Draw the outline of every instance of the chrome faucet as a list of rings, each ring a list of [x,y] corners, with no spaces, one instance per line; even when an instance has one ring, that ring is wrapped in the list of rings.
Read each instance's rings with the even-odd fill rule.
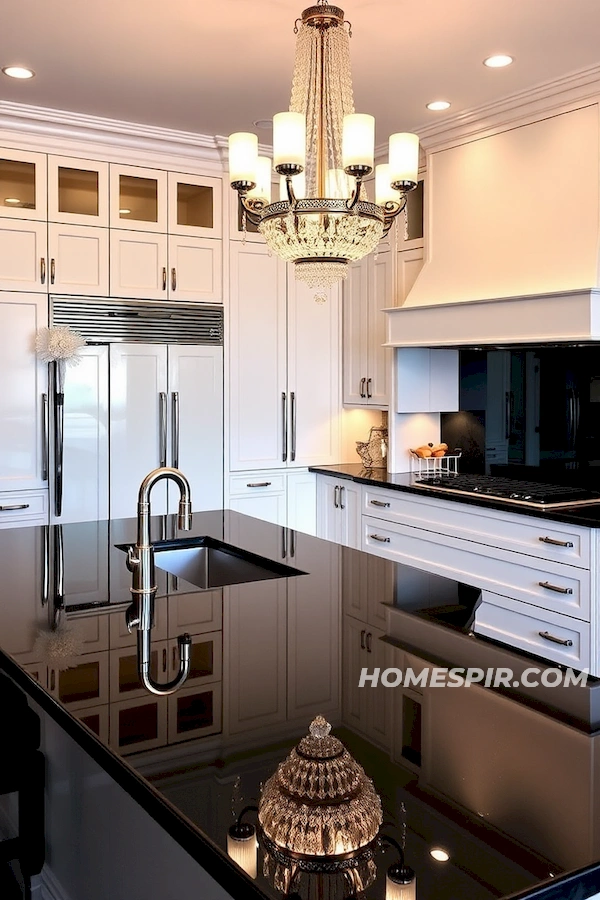
[[[137,631],[138,674],[143,685],[150,692],[161,695],[171,694],[184,683],[189,674],[191,637],[187,634],[178,635],[179,657],[179,671],[173,680],[163,684],[154,681],[150,673],[151,649],[151,631],[154,620],[154,603],[157,590],[155,574],[154,549],[151,542],[150,525],[151,510],[150,497],[152,488],[159,480],[168,479],[176,482],[180,492],[178,516],[178,529],[190,530],[192,520],[190,487],[187,478],[178,469],[163,467],[152,471],[143,479],[139,490],[137,512],[137,544],[128,549],[127,566],[132,573],[132,584],[131,591],[133,600],[125,615],[129,632],[135,627]]]

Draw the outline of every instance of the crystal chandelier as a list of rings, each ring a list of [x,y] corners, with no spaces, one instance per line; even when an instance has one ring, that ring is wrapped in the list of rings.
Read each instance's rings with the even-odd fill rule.
[[[229,166],[231,187],[238,191],[246,217],[257,225],[272,250],[284,260],[295,264],[296,277],[312,287],[327,287],[346,277],[348,262],[359,260],[373,251],[406,205],[407,193],[417,186],[419,143],[416,134],[396,133],[389,138],[389,163],[375,167],[375,202],[369,201],[363,181],[374,169],[374,117],[354,112],[349,46],[351,30],[341,9],[322,0],[303,11],[294,28],[297,38],[290,110],[273,116],[273,160],[258,155],[258,137],[241,131],[229,137]],[[282,199],[271,203],[271,172],[273,167],[280,177]]]

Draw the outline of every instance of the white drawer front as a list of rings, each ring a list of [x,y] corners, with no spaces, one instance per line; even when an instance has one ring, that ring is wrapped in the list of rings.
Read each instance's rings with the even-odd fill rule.
[[[431,495],[422,497],[397,491],[370,488],[364,490],[363,513],[437,532],[441,531],[451,536],[534,556],[541,559],[567,563],[582,568],[590,568],[591,531],[587,528],[554,522],[549,519],[525,516],[514,513],[487,509],[440,499]]]
[[[482,602],[477,609],[474,628],[475,633],[482,635],[552,661],[578,669],[589,669],[591,660],[590,643],[590,624],[547,611],[541,612],[537,608],[500,596],[485,591]]]
[[[395,524],[387,524],[381,520],[363,516],[363,540],[362,549],[469,584],[586,621],[590,621],[590,574],[587,570],[548,561],[540,563],[528,556],[485,546],[411,527]]]
[[[0,528],[9,528],[44,524],[48,523],[48,491],[24,491],[22,492],[0,492]]]
[[[229,492],[230,496],[236,496],[253,495],[283,491],[285,490],[285,476],[283,473],[261,472],[250,472],[246,475],[238,475],[230,477],[229,486]]]

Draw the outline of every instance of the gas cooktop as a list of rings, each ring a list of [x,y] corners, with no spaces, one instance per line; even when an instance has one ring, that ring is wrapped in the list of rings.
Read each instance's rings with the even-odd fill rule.
[[[451,495],[457,493],[481,498],[498,499],[506,502],[544,509],[600,503],[600,493],[581,488],[525,481],[493,476],[460,474],[431,474],[415,478],[414,486]]]

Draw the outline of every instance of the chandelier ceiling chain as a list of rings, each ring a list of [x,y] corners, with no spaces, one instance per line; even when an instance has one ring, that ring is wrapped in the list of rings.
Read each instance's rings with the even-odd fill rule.
[[[374,170],[374,117],[355,113],[350,62],[351,24],[344,19],[344,10],[321,0],[305,10],[295,24],[296,51],[289,111],[273,117],[273,160],[258,155],[258,138],[252,133],[235,133],[229,139],[230,185],[239,193],[245,216],[260,229],[270,248],[281,258],[295,265],[296,277],[312,287],[327,287],[346,277],[349,263],[370,254],[389,230],[396,216],[406,207],[407,194],[417,186],[419,145],[417,135],[400,133],[390,136],[390,163],[375,167],[375,203],[368,200],[364,181]],[[280,176],[280,201],[271,202],[271,175],[273,167]]]

